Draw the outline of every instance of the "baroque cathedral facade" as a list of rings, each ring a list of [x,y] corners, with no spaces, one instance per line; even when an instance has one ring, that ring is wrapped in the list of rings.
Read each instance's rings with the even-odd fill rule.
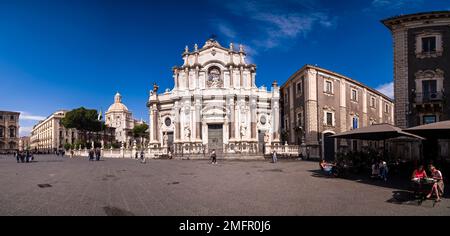
[[[161,152],[165,153],[169,151],[176,155],[188,154],[192,155],[210,153],[213,149],[219,154],[227,154],[227,157],[233,154],[262,154],[266,145],[276,145],[280,142],[279,131],[279,87],[275,81],[270,91],[264,86],[257,88],[256,83],[256,65],[247,63],[245,50],[241,44],[236,50],[232,43],[228,48],[223,47],[215,39],[209,39],[200,49],[196,43],[192,52],[187,46],[182,56],[184,62],[182,66],[173,67],[174,88],[158,95],[158,87],[156,83],[150,94],[147,104],[150,116],[150,152],[156,153]]]

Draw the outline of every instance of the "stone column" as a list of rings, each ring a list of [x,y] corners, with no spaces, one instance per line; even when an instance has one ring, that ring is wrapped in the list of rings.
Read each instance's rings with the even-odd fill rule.
[[[272,85],[272,96],[271,100],[272,128],[272,137],[273,143],[277,143],[280,142],[280,115],[279,104],[280,94],[278,85],[275,81]]]
[[[233,78],[234,77],[233,73],[234,75],[233,70],[233,66],[229,66],[230,82],[230,88],[234,88],[234,83]],[[232,58],[232,53],[231,56]]]
[[[250,116],[251,126],[250,124],[251,132],[251,138],[252,140],[256,140],[257,138],[257,125],[256,127],[257,121],[257,108],[256,97],[252,96],[250,98]]]
[[[408,128],[407,110],[409,103],[408,98],[409,100],[408,65],[408,33],[407,29],[402,26],[399,28],[394,28],[392,31],[394,46],[394,76],[395,112],[395,123],[398,127],[403,128]]]
[[[202,133],[201,126],[202,126],[201,119],[201,109],[202,107],[200,98],[198,98],[197,100],[196,98],[195,109],[195,137],[196,141],[201,141],[201,131]]]
[[[178,101],[176,101],[175,104],[174,109],[175,115],[174,119],[175,118],[174,122],[175,124],[175,128],[174,133],[175,137],[175,141],[178,142],[180,141],[180,110]]]
[[[229,126],[229,138],[230,140],[234,140],[235,138],[235,106],[234,95],[232,98],[231,96],[227,98],[229,106],[230,113]]]

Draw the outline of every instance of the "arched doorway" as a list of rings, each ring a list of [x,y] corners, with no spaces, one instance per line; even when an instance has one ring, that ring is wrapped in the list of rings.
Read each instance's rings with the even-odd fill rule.
[[[323,159],[326,161],[330,161],[330,162],[335,160],[335,147],[336,147],[335,143],[335,139],[329,136],[335,135],[333,134],[335,133],[327,132],[325,133],[323,133]]]

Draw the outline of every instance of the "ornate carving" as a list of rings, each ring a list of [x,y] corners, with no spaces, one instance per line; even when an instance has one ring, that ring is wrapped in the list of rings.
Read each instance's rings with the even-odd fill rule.
[[[247,125],[246,127],[245,123],[242,123],[240,128],[240,132],[241,138],[245,136],[247,131]]]
[[[435,71],[431,70],[424,70],[426,71],[420,70],[417,72],[415,74],[416,79],[426,79],[443,78],[444,76],[444,71],[440,69],[436,69]]]
[[[214,67],[215,68],[210,69],[208,75],[208,79],[207,83],[208,87],[213,88],[219,88],[223,87],[223,80],[222,80],[220,71],[218,68]]]
[[[191,134],[191,131],[189,126],[185,126],[184,129],[184,133],[186,138],[190,138]]]

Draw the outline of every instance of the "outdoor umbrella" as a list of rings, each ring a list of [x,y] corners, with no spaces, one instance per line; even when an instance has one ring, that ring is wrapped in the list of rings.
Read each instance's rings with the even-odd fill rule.
[[[424,138],[420,136],[407,132],[403,131],[399,128],[389,124],[376,124],[361,128],[355,129],[345,132],[330,136],[330,137],[335,138],[351,139],[368,140],[373,140],[378,141],[383,140],[400,137],[409,137],[424,140]]]
[[[429,138],[442,139],[450,139],[450,119],[449,121],[445,121],[428,124],[405,129],[406,132],[411,133],[425,137]]]

